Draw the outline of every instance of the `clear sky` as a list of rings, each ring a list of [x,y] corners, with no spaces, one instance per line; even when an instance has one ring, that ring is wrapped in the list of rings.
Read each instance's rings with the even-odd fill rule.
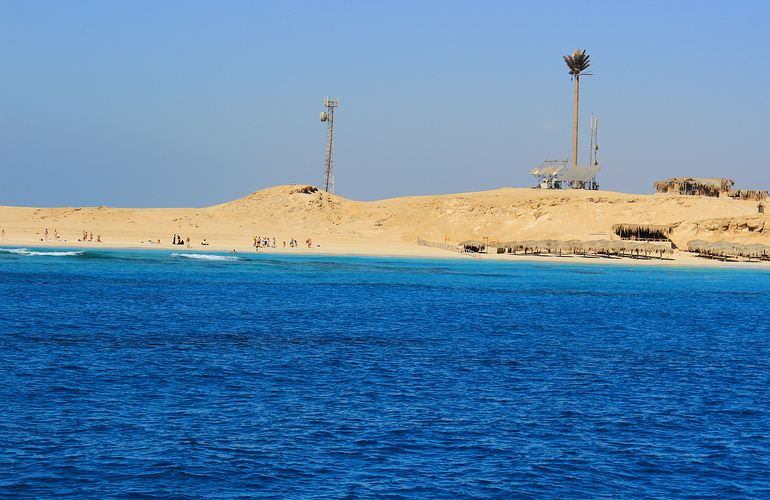
[[[324,95],[340,96],[342,105],[336,117],[336,192],[354,200],[532,185],[528,170],[545,158],[566,157],[570,149],[572,84],[561,56],[579,47],[591,54],[593,76],[581,79],[581,156],[587,157],[589,113],[598,115],[602,188],[631,192],[651,192],[653,180],[676,175],[733,177],[741,187],[770,188],[770,2],[640,1],[636,2],[474,1],[293,2],[287,1],[60,1],[0,0],[0,205],[202,206],[226,201],[274,184],[321,183],[325,130],[318,118]]]

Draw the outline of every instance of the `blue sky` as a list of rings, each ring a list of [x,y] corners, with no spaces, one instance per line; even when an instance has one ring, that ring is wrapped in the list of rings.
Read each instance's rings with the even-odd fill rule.
[[[95,1],[0,1],[0,205],[202,206],[222,202],[274,184],[321,183],[325,130],[318,118],[324,95],[340,96],[343,105],[336,116],[336,192],[356,200],[531,185],[528,170],[545,158],[567,157],[571,138],[571,83],[561,56],[580,46],[591,54],[593,76],[581,79],[581,156],[587,157],[589,113],[598,115],[602,188],[631,192],[651,192],[653,180],[673,175],[732,176],[741,187],[770,188],[770,35],[770,2],[547,2],[417,2]]]

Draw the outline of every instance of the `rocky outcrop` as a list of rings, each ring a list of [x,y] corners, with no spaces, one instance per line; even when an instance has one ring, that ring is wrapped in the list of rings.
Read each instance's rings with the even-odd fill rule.
[[[679,247],[685,247],[688,240],[720,241],[763,243],[770,243],[770,224],[766,215],[754,216],[715,218],[682,222],[673,232],[671,238]]]

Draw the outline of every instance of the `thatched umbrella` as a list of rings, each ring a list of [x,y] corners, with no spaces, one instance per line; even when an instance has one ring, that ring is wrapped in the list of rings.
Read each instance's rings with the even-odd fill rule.
[[[511,241],[504,243],[504,245],[509,253],[513,253],[514,254],[518,252],[519,251],[523,251],[524,247],[520,241],[514,241],[516,240],[512,241]]]
[[[719,241],[711,244],[708,248],[712,255],[714,255],[720,258],[725,259],[736,256],[738,250],[734,244],[729,242]]]
[[[562,243],[566,251],[571,254],[578,254],[582,253],[584,249],[583,242],[579,240],[574,239],[572,240],[568,240]]]
[[[556,240],[550,239],[545,239],[547,240],[542,240],[542,245],[546,252],[547,253],[556,253],[560,246],[560,242]]]
[[[664,255],[673,253],[671,246],[664,244],[651,244],[650,246],[651,252],[657,254],[658,258],[662,259]]]
[[[750,258],[763,259],[768,255],[768,249],[770,248],[766,245],[758,243],[753,244],[745,245],[746,252]]]
[[[539,253],[540,246],[540,242],[536,240],[524,240],[520,243],[525,254],[530,253]]]
[[[614,242],[610,240],[602,239],[596,241],[598,254],[599,252],[608,256],[615,250],[613,246]]]
[[[599,240],[589,240],[583,242],[583,248],[586,255],[591,254],[595,254],[597,250],[597,241]]]

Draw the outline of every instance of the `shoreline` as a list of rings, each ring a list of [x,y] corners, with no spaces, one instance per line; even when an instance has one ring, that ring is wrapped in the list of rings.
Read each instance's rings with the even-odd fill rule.
[[[1,240],[0,248],[19,249],[23,248],[40,249],[57,249],[83,251],[96,250],[106,250],[164,251],[186,253],[211,253],[232,255],[234,249],[236,255],[260,255],[342,257],[402,258],[468,260],[495,262],[537,262],[546,264],[615,265],[623,265],[631,267],[678,268],[696,268],[770,270],[770,262],[729,262],[706,259],[692,255],[688,252],[675,251],[674,257],[661,259],[653,258],[637,259],[626,257],[597,257],[520,254],[467,254],[403,243],[398,245],[405,247],[403,251],[374,251],[367,245],[343,245],[335,249],[333,243],[328,247],[320,246],[312,248],[269,248],[254,252],[253,247],[245,247],[241,245],[219,245],[211,244],[204,247],[199,246],[188,248],[182,245],[163,244],[151,246],[132,243],[113,242],[91,243],[60,241],[25,241]]]
[[[702,258],[680,250],[661,259],[649,258],[507,254],[465,254],[454,251],[454,244],[447,248],[417,245],[420,239],[433,242],[554,240],[565,241],[617,240],[615,225],[668,227],[668,240],[681,249],[694,240],[770,245],[770,215],[757,215],[755,203],[749,201],[692,196],[650,195],[578,190],[555,191],[524,188],[505,188],[477,192],[405,197],[374,201],[355,201],[305,185],[286,185],[264,189],[226,203],[202,208],[118,208],[106,206],[45,208],[0,206],[0,245],[97,249],[154,249],[158,250],[254,254],[253,238],[276,240],[277,248],[262,248],[259,253],[282,255],[333,255],[408,258],[461,259],[667,267],[770,268],[770,261],[722,261]],[[174,235],[190,240],[191,246],[170,244]],[[282,247],[292,239],[300,241],[298,247]],[[86,233],[93,241],[80,241]],[[312,249],[303,243],[312,239]]]

